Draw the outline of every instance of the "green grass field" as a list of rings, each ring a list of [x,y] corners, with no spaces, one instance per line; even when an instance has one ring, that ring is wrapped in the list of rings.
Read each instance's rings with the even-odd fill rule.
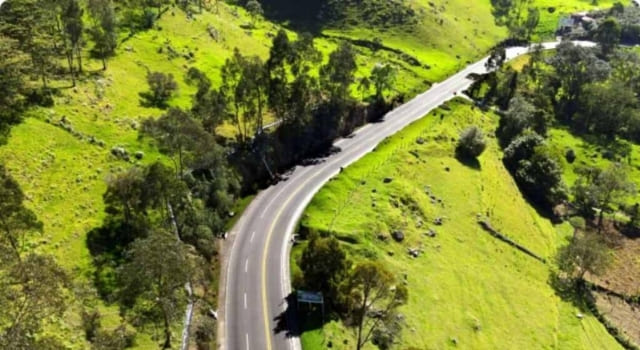
[[[616,349],[620,347],[596,319],[588,315],[582,321],[575,316],[581,310],[557,296],[548,283],[550,265],[539,262],[485,233],[477,223],[478,216],[487,217],[495,228],[542,257],[551,258],[572,230],[566,225],[556,227],[540,216],[523,198],[501,161],[501,152],[493,137],[489,137],[489,145],[476,166],[464,165],[453,157],[456,138],[463,128],[472,124],[480,125],[487,135],[493,135],[498,122],[494,114],[485,114],[463,102],[451,103],[452,111],[437,110],[385,141],[376,150],[346,169],[318,193],[306,210],[302,225],[318,230],[334,232],[354,260],[376,259],[381,261],[402,279],[406,278],[410,294],[409,303],[400,310],[407,319],[400,348],[438,349],[455,346],[472,349]],[[302,333],[304,349],[323,349],[330,340],[336,349],[353,349],[353,333],[335,321],[322,328]],[[376,236],[401,229],[406,237],[404,242],[381,241]],[[420,248],[424,253],[415,259],[406,254],[408,248]],[[432,224],[436,217],[445,218],[442,227]],[[437,236],[431,239],[423,233],[435,228]],[[293,253],[293,263],[302,250],[300,246]],[[384,177],[394,178],[390,184],[383,184]],[[426,141],[421,145],[416,142],[419,137]]]

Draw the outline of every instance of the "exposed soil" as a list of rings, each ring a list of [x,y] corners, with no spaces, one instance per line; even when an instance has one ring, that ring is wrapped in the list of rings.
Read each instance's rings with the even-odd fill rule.
[[[592,293],[596,299],[596,304],[599,310],[611,323],[628,337],[636,344],[640,344],[640,306],[637,304],[630,304],[624,301],[623,299],[600,292]]]

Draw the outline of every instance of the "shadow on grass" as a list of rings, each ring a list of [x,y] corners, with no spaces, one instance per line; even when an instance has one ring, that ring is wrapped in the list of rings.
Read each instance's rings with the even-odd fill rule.
[[[287,307],[282,313],[274,318],[276,324],[274,330],[276,334],[284,333],[287,338],[296,337],[300,337],[302,333],[316,330],[322,328],[325,322],[329,320],[326,313],[323,318],[322,310],[320,306],[308,306],[305,304],[300,304],[298,310],[298,306],[295,292],[291,292],[285,299]]]
[[[475,158],[463,155],[458,151],[456,149],[456,153],[455,158],[462,164],[472,169],[479,171],[481,170],[481,165],[479,161]]]

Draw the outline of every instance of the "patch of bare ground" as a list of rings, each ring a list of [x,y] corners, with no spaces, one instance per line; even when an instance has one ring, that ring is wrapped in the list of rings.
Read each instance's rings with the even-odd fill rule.
[[[624,300],[618,297],[602,292],[594,292],[593,295],[595,298],[596,305],[600,313],[614,326],[621,332],[625,334],[630,340],[636,344],[640,344],[640,305],[628,303]]]
[[[590,276],[590,281],[617,293],[629,297],[633,297],[640,296],[640,237],[635,234],[622,234],[614,225],[608,224],[604,233],[613,248],[613,256],[611,264],[605,273],[598,277]]]

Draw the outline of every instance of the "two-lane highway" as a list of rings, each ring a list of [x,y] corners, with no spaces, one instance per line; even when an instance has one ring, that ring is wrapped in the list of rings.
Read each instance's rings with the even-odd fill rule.
[[[289,254],[291,235],[304,209],[321,186],[338,173],[340,169],[359,159],[387,137],[395,133],[469,87],[471,81],[466,77],[472,73],[486,73],[486,58],[468,66],[443,82],[433,85],[429,90],[387,114],[383,122],[367,125],[358,130],[353,137],[339,140],[334,144],[343,150],[327,158],[319,164],[295,168],[288,179],[259,193],[242,215],[230,234],[229,239],[232,246],[227,256],[223,257],[227,267],[222,277],[221,298],[225,302],[220,306],[219,343],[225,350],[297,350],[301,348],[299,338],[289,335],[283,324],[283,315],[288,306],[285,299],[291,290],[289,276]],[[528,48],[518,47],[507,49],[507,58],[511,59],[527,52]],[[554,48],[558,43],[545,43],[545,49]],[[579,43],[589,46],[593,43]]]

